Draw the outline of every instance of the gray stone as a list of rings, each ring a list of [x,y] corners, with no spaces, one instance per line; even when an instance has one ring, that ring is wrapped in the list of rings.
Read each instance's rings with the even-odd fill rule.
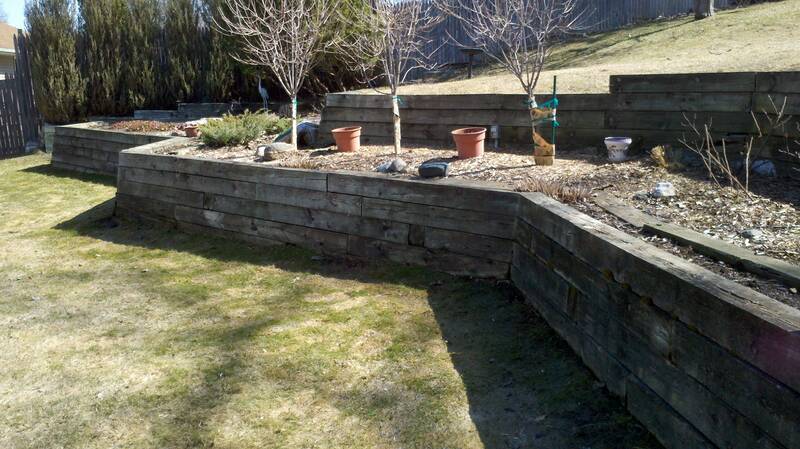
[[[752,240],[759,240],[763,238],[764,234],[761,230],[757,229],[747,229],[741,232],[742,237]]]
[[[766,160],[757,160],[752,163],[751,168],[753,173],[759,176],[766,177],[776,177],[776,168],[773,162]]]
[[[646,191],[637,191],[639,192],[634,193],[633,197],[634,199],[643,201],[648,199],[650,194]]]
[[[375,170],[382,173],[400,173],[405,172],[407,165],[402,159],[397,158],[390,161],[387,161],[379,165]]]
[[[259,145],[256,150],[256,157],[268,161],[275,160],[279,155],[287,152],[294,151],[294,147],[290,143],[274,142],[274,143]]]

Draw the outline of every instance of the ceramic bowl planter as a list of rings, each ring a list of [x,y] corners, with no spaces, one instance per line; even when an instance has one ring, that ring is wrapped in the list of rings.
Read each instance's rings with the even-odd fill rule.
[[[486,128],[474,127],[476,128],[463,128],[452,131],[452,135],[456,145],[459,159],[464,159],[478,157],[482,157],[484,150],[484,143],[486,135]]]
[[[361,127],[345,127],[333,129],[331,132],[333,135],[338,151],[345,152],[352,152],[357,151],[360,147],[360,143]]]
[[[628,156],[627,152],[629,147],[632,143],[632,138],[626,137],[607,137],[605,140],[605,144],[608,150],[608,157],[611,162],[621,162],[626,160]]]
[[[188,125],[184,127],[184,130],[186,137],[197,137],[199,133],[198,131],[198,127],[195,125]]]

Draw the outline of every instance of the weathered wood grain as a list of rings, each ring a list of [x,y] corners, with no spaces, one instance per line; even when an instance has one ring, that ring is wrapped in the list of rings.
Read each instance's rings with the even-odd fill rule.
[[[199,192],[211,193],[244,198],[254,199],[256,195],[256,184],[251,182],[229,180],[169,171],[140,169],[141,168],[121,167],[120,171],[121,179],[145,184],[149,184]]]
[[[751,93],[722,93],[711,95],[700,93],[642,93],[640,94],[620,94],[614,95],[610,109],[618,111],[667,112],[747,112],[752,108]]]
[[[309,190],[277,185],[257,184],[255,199],[265,202],[288,205],[310,209],[327,211],[350,215],[361,216],[363,197],[315,190]]]
[[[401,95],[403,102],[401,116],[404,109],[441,109],[464,110],[500,110],[525,111],[527,107],[525,95],[503,94],[465,94],[461,95]],[[326,95],[326,107],[377,108],[391,108],[390,96],[381,95],[343,94],[338,93]],[[559,110],[568,111],[602,111],[608,108],[609,94],[561,94],[559,98]],[[543,101],[549,99],[551,95],[541,95],[536,101]]]
[[[793,72],[761,72],[757,74],[756,81],[756,86],[755,90],[758,92],[789,93],[800,94],[800,72],[795,71]]]
[[[680,258],[666,253],[539,194],[522,194],[528,200],[521,202],[520,217],[590,265],[613,276],[618,282],[627,284],[640,295],[651,297],[656,305],[754,365],[800,392],[800,327],[800,311],[712,273]]]
[[[610,92],[615,93],[659,93],[682,92],[727,93],[735,92],[750,93],[756,88],[756,80],[757,74],[753,72],[743,72],[739,73],[700,73],[688,74],[614,75],[610,76]]]
[[[513,216],[493,213],[418,204],[401,201],[387,200],[365,197],[363,201],[362,216],[445,229],[481,234],[507,239],[511,237],[514,224]]]
[[[214,195],[207,208],[212,210],[229,213],[246,215],[265,220],[362,236],[404,244],[408,243],[409,228],[407,224],[347,215],[321,210],[315,210],[279,204],[248,200],[221,195]]]
[[[153,170],[171,171],[191,175],[245,182],[298,188],[308,190],[326,191],[327,183],[327,172],[312,170],[268,167],[257,164],[220,161],[181,156],[159,155],[137,152],[123,152],[120,157],[120,166]]]
[[[438,109],[408,109],[403,111],[401,120],[404,125],[414,124],[418,125],[439,126],[443,130],[447,128],[455,129],[466,125],[477,126],[489,126],[495,124],[499,124],[505,127],[518,127],[530,129],[530,117],[528,111],[524,110],[513,111],[498,109],[472,109],[460,110]],[[392,114],[391,109],[365,108],[346,108],[328,107],[325,111],[325,121],[348,122],[392,123]],[[562,125],[577,128],[600,128],[604,126],[605,113],[601,111],[560,111],[558,119]],[[542,124],[542,128],[549,128],[551,124]]]
[[[204,200],[204,194],[200,192],[184,190],[129,181],[123,175],[117,184],[117,193],[132,196],[151,199],[174,204],[198,208],[203,208]]]
[[[468,183],[463,183],[464,186],[452,184],[395,179],[384,176],[359,173],[331,173],[328,177],[328,191],[353,195],[412,203],[500,214],[513,216],[516,212],[518,198],[514,192],[501,190],[473,187]]]
[[[354,235],[348,235],[348,254],[361,258],[374,259],[387,259],[399,263],[430,267],[434,269],[456,275],[472,276],[486,278],[506,279],[508,276],[509,264],[490,260],[456,254],[445,251],[432,251],[428,249],[361,237]]]
[[[477,234],[426,227],[424,231],[424,246],[429,249],[436,250],[446,250],[453,253],[489,259],[507,263],[511,261],[511,251],[512,241],[507,239],[503,239]]]
[[[255,236],[275,242],[289,243],[326,254],[345,254],[347,247],[347,238],[345,234],[269,221],[245,216],[182,206],[176,206],[175,214],[177,221],[228,231],[234,235],[243,234]]]
[[[667,363],[674,321],[645,301],[631,296],[620,305],[613,302],[620,301],[619,292],[606,295],[575,293],[568,289],[567,298],[557,300],[556,309],[574,321],[579,332],[585,332],[641,381],[655,392],[682,416],[686,417],[705,435],[720,447],[747,449],[751,447],[766,447],[777,448],[782,447],[743,415],[730,407],[720,398],[708,392],[704,386],[686,374]],[[543,263],[531,263],[529,258],[520,265],[530,271],[548,272],[549,268]],[[732,435],[725,429],[737,429],[736,435]]]
[[[791,263],[765,256],[759,256],[744,248],[716,239],[686,228],[669,223],[661,222],[650,222],[643,225],[644,230],[651,233],[674,240],[680,244],[691,247],[697,252],[725,262],[735,267],[773,279],[777,279],[791,286],[800,287],[800,267]]]

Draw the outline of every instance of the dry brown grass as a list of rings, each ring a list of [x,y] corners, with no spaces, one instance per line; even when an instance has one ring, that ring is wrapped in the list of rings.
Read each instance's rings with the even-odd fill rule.
[[[588,186],[580,185],[569,185],[564,182],[565,181],[539,178],[531,178],[518,182],[515,186],[515,190],[521,192],[539,192],[565,203],[569,203],[573,204],[587,200],[591,194],[591,190]]]
[[[552,77],[557,74],[559,91],[565,93],[600,93],[608,91],[609,74],[642,74],[756,71],[783,71],[800,69],[800,46],[796,44],[800,38],[800,0],[788,0],[780,2],[770,2],[741,9],[721,11],[713,18],[696,22],[690,17],[651,23],[597,35],[556,48],[536,90],[545,94],[552,92]],[[522,89],[514,77],[493,67],[485,67],[472,79],[458,78],[444,82],[415,84],[401,88],[401,94],[521,93]]]

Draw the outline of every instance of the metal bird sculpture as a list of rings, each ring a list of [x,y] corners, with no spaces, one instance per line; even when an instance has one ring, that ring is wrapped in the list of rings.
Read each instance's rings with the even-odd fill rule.
[[[263,108],[266,113],[268,110],[268,106],[269,96],[267,90],[262,84],[262,80],[259,76],[258,81],[258,89],[259,93],[263,100]]]

